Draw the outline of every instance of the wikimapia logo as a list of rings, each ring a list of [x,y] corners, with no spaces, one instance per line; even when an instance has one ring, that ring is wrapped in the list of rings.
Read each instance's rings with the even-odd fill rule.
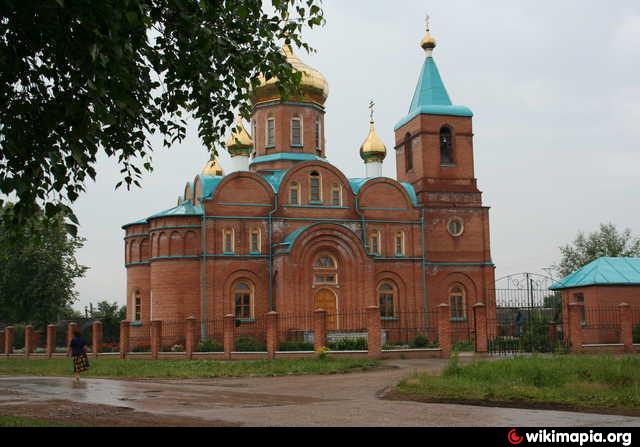
[[[613,432],[609,433],[595,432],[591,430],[588,432],[556,432],[556,430],[547,431],[546,429],[529,433],[525,432],[525,437],[518,435],[516,429],[511,429],[507,436],[508,440],[511,445],[521,445],[526,437],[526,442],[532,444],[538,443],[549,444],[557,443],[558,444],[575,444],[580,446],[604,443],[618,444],[627,447],[631,445],[631,433],[617,433]]]

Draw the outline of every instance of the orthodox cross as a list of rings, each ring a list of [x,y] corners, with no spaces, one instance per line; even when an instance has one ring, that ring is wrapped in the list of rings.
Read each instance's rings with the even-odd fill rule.
[[[370,114],[370,121],[373,122],[374,122],[374,110],[375,104],[373,100],[374,99],[372,99],[369,104]]]
[[[426,25],[426,31],[430,31],[430,16],[431,15],[427,14],[425,19]]]

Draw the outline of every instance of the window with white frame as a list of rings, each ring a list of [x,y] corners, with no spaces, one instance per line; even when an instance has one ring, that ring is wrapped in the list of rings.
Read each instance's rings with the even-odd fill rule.
[[[309,182],[310,189],[309,192],[309,199],[311,203],[315,203],[317,204],[322,202],[321,176],[318,172],[314,171],[310,173]]]
[[[405,249],[404,232],[397,232],[395,238],[395,255],[399,257],[404,256],[405,254]]]
[[[316,151],[321,153],[321,126],[320,119],[316,119],[315,124],[315,147]]]
[[[257,254],[261,253],[261,233],[259,229],[255,228],[250,231],[250,252],[253,254]]]
[[[141,296],[139,291],[135,291],[134,296],[134,321],[138,322],[141,321]]]
[[[251,284],[246,281],[239,281],[233,286],[234,308],[235,319],[248,320],[253,318],[254,312],[254,290]]]
[[[223,232],[223,249],[225,254],[231,254],[235,252],[235,248],[234,233],[233,229],[224,229]]]
[[[291,146],[303,146],[303,133],[302,118],[298,117],[293,117],[291,121]]]
[[[294,205],[300,205],[300,186],[297,182],[293,182],[290,186],[289,191],[289,204]]]
[[[267,120],[266,135],[266,146],[267,148],[271,148],[275,147],[275,118],[268,118]]]
[[[313,268],[314,272],[313,281],[314,285],[336,285],[338,281],[337,263],[333,257],[328,255],[321,255],[316,258]]]
[[[332,206],[342,207],[342,190],[340,185],[338,184],[334,184],[332,185],[331,194]]]
[[[371,232],[369,238],[369,250],[370,254],[376,255],[380,255],[381,253],[381,239],[380,232],[376,230]]]

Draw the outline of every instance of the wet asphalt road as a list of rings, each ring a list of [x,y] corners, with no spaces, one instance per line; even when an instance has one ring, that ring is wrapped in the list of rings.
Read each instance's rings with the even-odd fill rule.
[[[413,371],[438,371],[445,365],[444,361],[435,359],[389,361],[398,368],[372,372],[322,376],[294,376],[270,378],[237,378],[178,380],[140,380],[132,381],[97,379],[85,379],[78,385],[68,378],[0,377],[0,405],[63,399],[75,402],[118,406],[160,415],[184,416],[255,426],[498,426],[511,427],[534,426],[640,426],[640,418],[623,416],[591,414],[555,411],[481,407],[464,405],[434,404],[382,400],[378,396]]]

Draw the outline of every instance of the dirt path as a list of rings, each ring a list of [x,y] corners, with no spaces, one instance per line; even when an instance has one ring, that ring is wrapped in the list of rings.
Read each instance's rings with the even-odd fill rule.
[[[28,405],[45,407],[57,405],[57,411],[64,412],[67,406],[76,404],[79,412],[86,405],[95,406],[95,414],[90,417],[96,425],[118,425],[120,419],[130,419],[141,425],[187,425],[314,426],[587,426],[640,426],[640,418],[624,416],[574,413],[557,411],[478,407],[465,405],[435,404],[379,399],[382,395],[401,379],[414,371],[439,371],[445,364],[443,360],[401,360],[388,362],[396,368],[371,372],[322,376],[294,376],[271,378],[254,378],[191,380],[145,380],[129,381],[98,379],[87,379],[80,385],[74,385],[68,378],[0,377],[0,414],[13,414]],[[109,414],[108,408],[125,416]]]

